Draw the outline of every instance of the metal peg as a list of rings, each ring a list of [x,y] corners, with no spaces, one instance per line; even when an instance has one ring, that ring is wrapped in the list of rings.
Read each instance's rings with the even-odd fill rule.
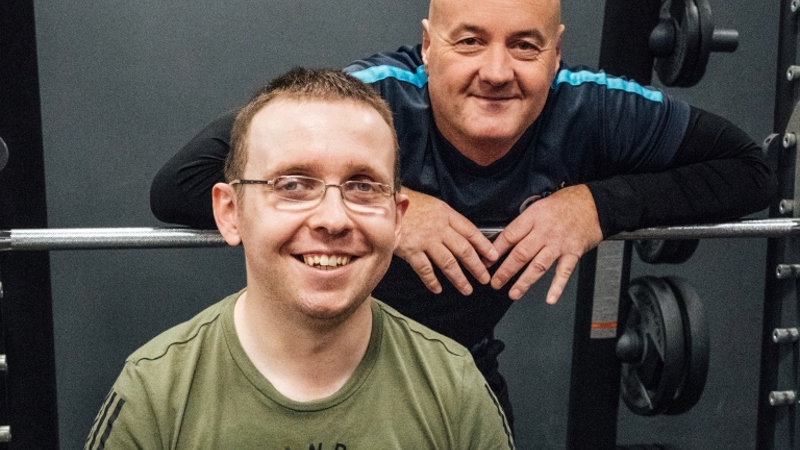
[[[773,331],[772,339],[774,343],[779,344],[788,344],[796,342],[800,336],[800,330],[797,328],[778,328]]]
[[[795,133],[790,132],[786,133],[785,132],[782,143],[784,148],[786,149],[790,149],[795,147],[797,143],[797,137]],[[800,73],[800,70],[797,72]]]
[[[12,438],[11,433],[10,426],[0,426],[0,442],[7,443],[7,442],[11,442]]]
[[[789,406],[794,404],[796,400],[796,391],[772,391],[769,395],[769,402],[771,406]]]
[[[792,0],[790,5],[790,9],[792,13],[796,13],[800,7],[800,0]]]
[[[794,200],[785,199],[780,201],[779,206],[779,213],[782,214],[790,214],[793,212],[794,208]]]
[[[779,264],[776,269],[776,277],[779,279],[797,278],[800,277],[800,264]]]
[[[9,157],[9,153],[7,145],[4,140],[0,136],[0,172],[4,169],[8,161]]]
[[[791,65],[787,70],[786,76],[787,76],[788,81],[792,81],[797,80],[800,76],[800,66],[796,65]]]

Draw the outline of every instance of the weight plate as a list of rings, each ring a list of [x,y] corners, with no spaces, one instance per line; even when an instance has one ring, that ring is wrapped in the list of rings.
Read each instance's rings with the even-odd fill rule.
[[[668,10],[662,10],[661,21],[670,23],[674,26],[675,36],[672,54],[666,57],[657,58],[654,67],[662,83],[667,86],[681,86],[688,79],[687,74],[695,73],[695,67],[700,49],[701,32],[698,8],[693,0],[672,0]]]
[[[671,288],[664,280],[654,277],[642,277],[631,281],[628,291],[631,301],[631,308],[627,316],[624,333],[635,333],[640,336],[643,348],[642,355],[639,361],[621,363],[621,394],[626,405],[634,413],[647,416],[661,414],[668,408],[680,387],[684,372],[684,354],[683,327],[680,308]]]
[[[680,388],[665,414],[670,415],[677,415],[689,411],[701,398],[707,378],[710,354],[710,342],[709,329],[702,302],[695,289],[687,280],[677,277],[665,277],[664,279],[671,287],[680,307],[684,331],[685,357],[684,361],[685,365],[684,377]]]
[[[696,85],[701,79],[705,73],[711,51],[714,29],[714,27],[709,0],[686,0],[687,2],[692,1],[695,3],[695,8],[699,31],[696,56],[692,63],[686,69],[681,71],[681,75],[676,83],[677,86],[686,87],[690,87]]]
[[[680,264],[690,260],[699,244],[699,240],[695,239],[689,239],[687,240],[638,240],[634,241],[634,247],[641,260],[647,263],[654,264],[660,264],[664,263],[671,264]]]

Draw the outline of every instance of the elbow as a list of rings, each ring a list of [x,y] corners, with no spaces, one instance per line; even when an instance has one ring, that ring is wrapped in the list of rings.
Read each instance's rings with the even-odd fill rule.
[[[210,190],[203,189],[195,195],[188,195],[182,188],[171,181],[173,177],[167,176],[162,170],[152,181],[150,191],[150,208],[155,218],[164,223],[181,225],[197,229],[216,229],[216,223],[213,217],[211,195]]]

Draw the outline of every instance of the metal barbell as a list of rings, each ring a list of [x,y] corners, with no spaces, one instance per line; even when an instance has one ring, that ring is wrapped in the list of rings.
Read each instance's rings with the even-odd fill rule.
[[[0,230],[0,251],[36,251],[159,248],[216,247],[221,247],[227,245],[217,230],[201,230],[185,228],[143,228],[61,228]],[[762,237],[771,238],[800,235],[800,218],[778,218],[774,219],[751,219],[725,223],[646,228],[635,231],[621,233],[607,238],[609,240],[682,239],[735,238]],[[500,228],[481,228],[482,233],[489,238],[494,238],[504,229]]]

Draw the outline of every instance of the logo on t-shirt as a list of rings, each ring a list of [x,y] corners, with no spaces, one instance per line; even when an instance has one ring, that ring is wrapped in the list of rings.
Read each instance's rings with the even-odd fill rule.
[[[551,191],[544,191],[540,194],[534,195],[529,197],[523,201],[519,209],[520,214],[531,205],[537,201],[550,195],[561,188],[565,187],[566,183],[564,180],[555,190]]]

